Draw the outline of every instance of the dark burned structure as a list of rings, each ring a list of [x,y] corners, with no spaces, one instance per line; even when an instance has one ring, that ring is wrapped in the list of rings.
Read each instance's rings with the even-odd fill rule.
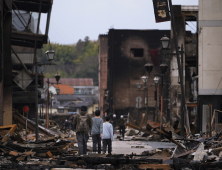
[[[163,96],[164,100],[163,104],[164,108],[164,118],[172,123],[176,120],[180,121],[181,105],[181,94],[179,77],[176,56],[168,53],[175,53],[175,47],[173,39],[173,31],[163,30],[120,30],[110,29],[108,35],[99,35],[99,72],[100,108],[103,112],[117,114],[117,117],[129,113],[134,118],[141,121],[141,113],[145,113],[145,105],[144,100],[145,96],[144,91],[138,91],[136,84],[141,81],[141,78],[144,74],[149,76],[148,82],[148,96],[149,120],[153,120],[153,114],[155,111],[156,100],[155,102],[155,88],[153,79],[156,73],[160,73],[159,66],[160,64],[164,63],[168,64],[168,69],[164,76],[164,92]],[[198,83],[196,77],[198,74],[198,33],[191,33],[190,31],[186,31],[186,25],[191,21],[197,21],[198,11],[198,6],[183,6],[177,5],[173,7],[179,47],[184,46],[183,62],[182,65],[185,90],[186,101],[189,113],[190,122],[195,122],[200,123],[201,114],[197,115]],[[171,39],[170,49],[165,56],[158,54],[162,54],[160,40],[165,35]],[[150,75],[145,71],[144,65],[149,62],[155,65]],[[157,90],[158,109],[160,113],[160,90]],[[137,97],[141,97],[142,101],[138,105]]]
[[[141,78],[144,74],[149,76],[148,82],[148,97],[149,119],[152,119],[153,114],[151,114],[155,112],[155,107],[156,103],[154,99],[154,94],[155,88],[153,79],[154,79],[156,73],[159,73],[159,65],[162,63],[169,62],[169,60],[158,54],[161,47],[160,41],[161,37],[165,35],[170,36],[170,30],[118,30],[110,29],[108,35],[100,35],[99,40],[100,53],[99,57],[100,67],[100,92],[106,94],[103,96],[100,95],[100,101],[103,112],[117,114],[117,117],[130,113],[132,117],[139,120],[141,117],[141,113],[145,113],[145,101],[144,103],[145,94],[143,90],[137,90],[137,83],[142,82]],[[154,67],[150,75],[145,71],[144,65],[149,62],[153,63]],[[169,94],[167,89],[169,84],[170,83],[166,83],[164,95],[166,99]],[[168,102],[167,100],[165,103],[165,108],[167,111]],[[107,75],[106,73],[106,60],[107,62]],[[137,102],[137,98],[143,99]],[[168,81],[168,76],[166,76],[165,80]],[[107,83],[105,78],[107,76]],[[108,89],[101,89],[105,87]],[[108,43],[104,43],[105,40]],[[101,91],[105,90],[105,92]]]
[[[21,0],[0,0],[0,64],[0,125],[8,125],[12,124],[12,108],[22,111],[22,107],[25,105],[28,105],[30,109],[29,116],[30,118],[34,117],[35,113],[35,109],[34,105],[35,101],[35,84],[34,79],[35,75],[34,71],[34,66],[36,59],[36,50],[46,44],[48,40],[48,35],[51,11],[53,0],[31,0],[27,1]],[[39,26],[40,26],[41,13],[47,14],[45,30],[40,30]],[[39,74],[38,84],[41,88],[43,84],[43,75]]]

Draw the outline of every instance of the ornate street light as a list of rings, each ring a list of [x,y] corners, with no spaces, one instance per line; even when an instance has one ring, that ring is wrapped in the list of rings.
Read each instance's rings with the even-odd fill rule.
[[[61,76],[59,76],[61,75],[57,73],[55,76],[55,78],[58,86],[58,81],[59,81]]]
[[[141,78],[143,82],[143,83],[147,83],[148,79],[148,76],[142,76]]]
[[[60,88],[57,87],[56,90],[57,96],[60,92]]]
[[[156,107],[156,113],[155,111],[153,120],[156,122],[157,122],[158,112],[158,105],[157,100],[158,102],[157,97],[157,88],[160,78],[161,77],[154,77],[155,87],[155,93]]]
[[[161,74],[165,74],[167,70],[168,66],[169,65],[162,63],[164,64],[162,64],[159,66],[161,71]]]
[[[155,84],[158,84],[160,79],[159,77],[155,77],[154,80]]]
[[[140,90],[142,86],[142,84],[141,83],[137,83],[137,88]]]
[[[148,76],[145,76],[145,75],[141,77],[142,80],[144,84],[145,99],[146,111],[146,117],[145,121],[147,124],[148,118],[148,89],[146,85],[146,84],[148,81]],[[137,86],[141,88],[141,84],[140,86],[138,82]]]
[[[45,53],[47,58],[47,60],[51,62],[53,59],[54,61],[55,51],[51,49],[49,51],[48,49]]]
[[[35,109],[36,125],[36,142],[38,142],[39,138],[38,120],[38,75],[37,66],[46,65],[56,65],[51,62],[54,58],[55,54],[55,52],[56,51],[52,50],[51,45],[49,50],[45,52],[47,59],[50,62],[48,63],[38,63],[37,60],[37,56],[35,59],[35,89],[36,93],[35,95],[36,99],[35,104]]]
[[[151,72],[153,68],[153,64],[152,63],[148,63],[144,65],[146,69],[146,70],[149,74],[150,76],[150,72]]]
[[[165,35],[163,35],[165,36],[160,39],[161,43],[163,49],[168,49],[170,43],[170,39]]]

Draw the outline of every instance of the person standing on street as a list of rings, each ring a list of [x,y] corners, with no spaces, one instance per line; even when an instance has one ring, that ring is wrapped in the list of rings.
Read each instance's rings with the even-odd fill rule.
[[[107,115],[105,119],[106,121],[107,122],[103,123],[103,138],[102,136],[103,142],[103,152],[105,155],[107,146],[108,144],[108,154],[111,154],[111,144],[113,140],[113,129],[112,124],[109,123],[110,119],[109,115],[108,117]]]
[[[96,146],[98,143],[98,152],[100,155],[101,151],[101,139],[103,132],[103,121],[100,117],[100,112],[101,111],[97,110],[95,112],[95,116],[96,117],[92,118],[93,122],[92,131],[93,147],[93,152],[96,152],[97,151]]]
[[[92,127],[92,123],[93,124],[91,116],[88,114],[87,113],[87,107],[85,106],[81,106],[81,110],[79,114],[76,115],[73,122],[74,130],[76,131],[76,135],[78,144],[79,152],[79,156],[86,155],[87,151],[87,142],[89,137],[88,135],[89,131]]]
[[[120,134],[121,136],[121,133],[124,140],[125,128],[125,120],[123,119],[123,115],[121,115],[119,120],[118,122]]]

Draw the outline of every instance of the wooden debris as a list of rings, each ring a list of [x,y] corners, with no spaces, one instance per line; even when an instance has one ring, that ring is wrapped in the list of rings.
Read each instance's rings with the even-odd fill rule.
[[[139,167],[137,168],[144,169],[161,169],[165,170],[172,169],[170,165],[168,164],[141,164],[137,166]]]
[[[16,130],[17,126],[16,124],[12,124],[14,125],[1,126],[0,129],[0,135],[3,136],[4,136],[2,140],[0,141],[2,142],[6,142],[9,136]]]
[[[54,159],[55,159],[55,158],[49,150],[47,153],[48,156]]]

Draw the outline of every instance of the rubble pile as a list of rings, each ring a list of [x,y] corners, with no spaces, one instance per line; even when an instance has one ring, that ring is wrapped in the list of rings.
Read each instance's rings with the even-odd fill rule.
[[[34,121],[26,120],[28,129],[24,129],[26,126],[24,123],[25,117],[15,112],[13,117],[16,124],[0,127],[0,169],[6,170],[7,169],[39,169],[43,170],[48,169],[104,169],[108,170],[123,169],[179,169],[183,170],[196,169],[222,169],[222,133],[218,133],[212,137],[206,137],[200,134],[190,134],[183,138],[176,133],[179,133],[178,128],[168,126],[170,125],[166,123],[162,129],[158,123],[149,121],[146,127],[127,124],[132,129],[128,129],[123,140],[158,141],[161,143],[171,142],[175,144],[176,148],[159,148],[151,150],[145,150],[140,154],[131,153],[127,155],[121,154],[114,154],[110,155],[102,154],[96,154],[92,152],[92,148],[88,146],[88,154],[83,156],[78,156],[78,150],[75,132],[70,130],[63,133],[57,129],[49,129],[39,126],[40,132],[40,138],[38,142],[35,139],[32,126],[36,126]],[[141,145],[140,148],[144,148]],[[134,146],[130,148],[135,148]]]

